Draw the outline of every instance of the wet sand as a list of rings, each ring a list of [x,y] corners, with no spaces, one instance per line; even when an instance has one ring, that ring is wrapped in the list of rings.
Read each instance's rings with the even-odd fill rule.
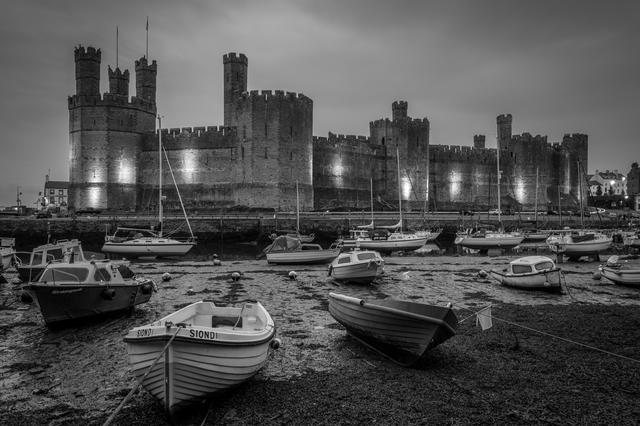
[[[120,316],[54,331],[45,327],[37,307],[19,302],[14,284],[0,284],[0,424],[102,424],[135,384],[128,367],[123,335],[132,327],[148,323],[199,299],[224,304],[238,304],[248,300],[259,300],[274,318],[282,347],[272,352],[266,365],[250,382],[172,420],[180,424],[256,424],[451,423],[455,424],[502,423],[607,423],[632,424],[640,419],[637,399],[640,395],[639,364],[532,332],[495,320],[493,328],[484,332],[474,326],[473,316],[461,323],[458,335],[431,351],[424,365],[407,370],[354,342],[328,313],[328,293],[337,292],[365,298],[395,297],[432,304],[452,304],[460,321],[487,304],[493,304],[493,316],[639,360],[640,290],[593,279],[598,263],[576,262],[561,264],[569,290],[563,294],[523,291],[504,287],[489,278],[482,278],[478,271],[502,268],[515,256],[436,256],[385,256],[385,275],[370,286],[337,284],[327,277],[327,265],[303,266],[268,265],[265,260],[224,261],[217,267],[209,261],[146,262],[133,264],[134,271],[159,282],[159,290],[147,304],[139,306],[132,316]],[[169,424],[160,405],[141,389],[116,417],[115,424]],[[169,271],[172,281],[162,282],[161,275]],[[242,273],[240,281],[231,280],[232,272]],[[287,276],[291,270],[298,272],[296,281]]]

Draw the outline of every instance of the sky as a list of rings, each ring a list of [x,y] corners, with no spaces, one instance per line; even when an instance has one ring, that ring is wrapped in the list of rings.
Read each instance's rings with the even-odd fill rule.
[[[560,141],[565,133],[586,133],[589,137],[588,171],[615,169],[626,174],[632,163],[640,161],[639,127],[640,117],[640,1],[545,0],[320,0],[182,0],[17,0],[4,5],[0,20],[0,56],[2,60],[0,115],[0,206],[15,205],[18,189],[23,204],[33,207],[48,173],[51,180],[69,180],[69,146],[67,97],[75,93],[74,46],[93,46],[102,50],[101,93],[108,92],[107,67],[129,69],[131,76],[129,95],[135,95],[134,61],[146,54],[146,23],[149,19],[148,58],[158,61],[157,106],[165,127],[217,126],[223,124],[223,54],[242,51],[249,59],[248,90],[281,90],[304,93],[314,101],[314,136],[326,136],[328,132],[369,136],[369,121],[391,116],[391,104],[398,99],[407,101],[411,118],[428,118],[431,124],[430,144],[472,145],[474,134],[486,134],[487,147],[496,147],[496,115],[513,114],[513,134],[547,135],[549,142]]]

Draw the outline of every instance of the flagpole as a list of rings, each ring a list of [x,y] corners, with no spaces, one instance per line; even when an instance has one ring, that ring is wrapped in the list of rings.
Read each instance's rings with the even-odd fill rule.
[[[147,15],[146,28],[146,46],[145,59],[148,59],[148,40],[149,26],[149,22],[148,17]]]
[[[117,25],[116,27],[116,69],[118,68],[119,48],[119,29]]]

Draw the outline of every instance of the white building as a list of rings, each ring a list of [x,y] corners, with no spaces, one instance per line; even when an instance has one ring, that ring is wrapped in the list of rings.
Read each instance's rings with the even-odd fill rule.
[[[602,172],[596,169],[595,174],[589,177],[589,193],[591,196],[604,195],[627,195],[627,183],[626,176],[620,174],[617,169],[612,172],[608,170]],[[598,190],[600,187],[600,193]]]

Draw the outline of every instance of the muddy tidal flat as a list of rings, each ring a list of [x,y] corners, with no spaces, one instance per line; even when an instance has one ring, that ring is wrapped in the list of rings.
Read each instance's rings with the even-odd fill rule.
[[[3,274],[11,283],[0,285],[0,425],[102,425],[136,383],[128,367],[123,337],[129,329],[158,319],[190,303],[210,299],[217,304],[236,305],[248,300],[259,300],[273,316],[283,346],[271,352],[266,366],[249,382],[168,420],[160,404],[142,389],[118,412],[114,425],[215,424],[291,424],[600,424],[633,425],[640,421],[640,289],[617,286],[606,280],[593,279],[598,262],[572,262],[560,264],[567,280],[564,294],[525,291],[504,287],[478,272],[502,268],[515,257],[457,256],[385,256],[385,275],[369,286],[338,284],[327,277],[327,265],[307,266],[268,265],[265,260],[223,261],[218,267],[207,261],[152,261],[131,264],[136,273],[154,279],[160,286],[148,304],[139,306],[133,314],[107,318],[57,330],[47,329],[36,306],[20,302],[12,273]],[[372,299],[392,297],[439,305],[452,303],[460,323],[457,335],[429,352],[427,359],[418,368],[403,368],[359,344],[328,314],[328,293],[337,292]],[[493,327],[485,331],[476,326],[473,312],[492,304]],[[163,283],[160,276],[168,271],[173,279]],[[240,281],[232,281],[232,272],[241,272]],[[294,269],[298,278],[292,281],[287,274]]]

